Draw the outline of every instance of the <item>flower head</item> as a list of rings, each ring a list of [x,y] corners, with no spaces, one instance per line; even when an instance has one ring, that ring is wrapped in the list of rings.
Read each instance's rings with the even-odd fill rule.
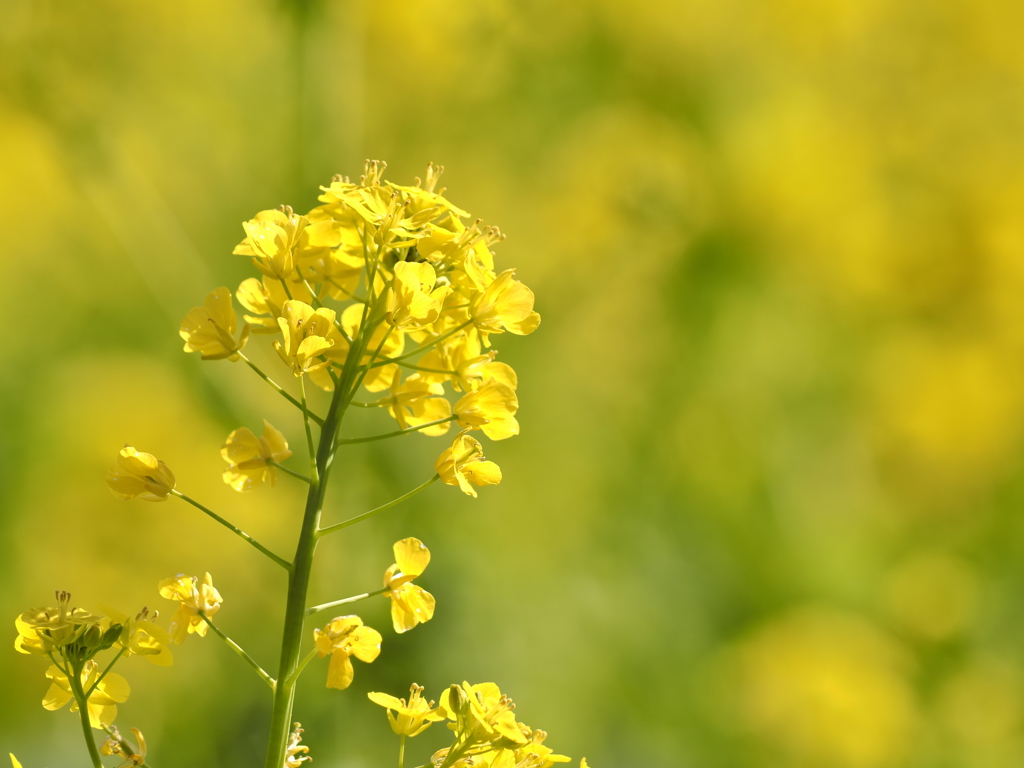
[[[234,430],[228,437],[221,450],[222,457],[231,466],[222,474],[223,480],[235,490],[241,492],[249,491],[265,482],[273,486],[276,480],[276,468],[268,462],[281,463],[292,455],[285,438],[282,433],[272,426],[268,421],[264,420],[263,436],[257,438],[252,431],[244,427]]]
[[[518,409],[518,400],[514,388],[494,377],[485,381],[479,388],[464,395],[453,407],[459,426],[468,429],[481,429],[491,440],[501,440],[519,434],[519,425],[514,415]]]
[[[328,338],[334,326],[336,315],[333,310],[325,308],[316,309],[301,301],[293,300],[285,303],[278,324],[283,336],[283,341],[276,341],[274,345],[280,356],[291,368],[296,377],[326,367],[329,362],[325,359],[319,359],[323,354],[334,346],[334,341]]]
[[[181,323],[179,334],[185,340],[184,351],[189,352],[199,351],[204,360],[228,359],[237,360],[239,351],[245,347],[250,331],[249,325],[244,323],[241,335],[237,341],[234,339],[237,323],[237,316],[232,304],[231,292],[225,287],[220,287],[208,294],[202,306],[191,309]]]
[[[534,294],[527,286],[514,279],[514,270],[510,269],[501,273],[480,293],[471,301],[470,314],[477,329],[485,334],[507,331],[519,335],[531,334],[540,324],[540,315],[533,310],[534,302]]]
[[[187,635],[193,633],[204,637],[209,627],[200,612],[211,618],[220,608],[222,597],[212,583],[212,576],[207,572],[201,582],[194,576],[179,575],[162,580],[158,585],[160,596],[178,602],[178,607],[169,627],[169,633],[175,644],[181,644]]]
[[[134,447],[126,445],[119,453],[116,463],[108,472],[106,479],[108,486],[117,498],[125,501],[137,498],[154,502],[166,500],[175,486],[175,478],[170,469],[153,455],[137,451]]]
[[[502,693],[495,683],[483,683],[474,685],[464,682],[461,686],[453,685],[440,696],[439,707],[449,719],[455,721],[458,737],[464,746],[487,745],[493,748],[517,748],[529,743],[530,729],[516,721],[513,701]]]
[[[119,625],[121,630],[114,644],[124,649],[126,654],[141,656],[158,666],[169,666],[173,664],[173,656],[168,646],[173,642],[169,634],[155,623],[159,615],[157,611],[151,611],[145,607],[135,616],[131,617],[114,609],[105,606],[101,608],[107,616],[107,625]]]
[[[443,301],[450,291],[447,285],[435,288],[436,276],[433,266],[424,262],[403,262],[394,264],[394,278],[387,298],[386,319],[391,325],[404,329],[421,327],[433,323],[440,313]]]
[[[382,638],[379,632],[364,625],[360,617],[352,615],[333,618],[323,629],[314,629],[315,646],[319,657],[331,656],[328,672],[327,687],[343,690],[351,684],[355,672],[349,656],[354,656],[366,663],[371,663],[379,656]]]
[[[393,625],[396,632],[403,633],[432,618],[435,610],[435,598],[421,587],[411,581],[423,573],[430,561],[430,552],[420,540],[410,537],[395,543],[393,547],[396,562],[387,569],[384,578],[384,585],[387,589],[383,596],[390,598]]]
[[[271,278],[282,280],[292,277],[296,263],[296,249],[304,245],[306,229],[309,223],[305,216],[297,215],[288,207],[262,211],[252,219],[242,224],[247,236],[234,250],[234,254],[251,256],[254,265],[265,275]]]
[[[497,485],[502,477],[500,468],[495,463],[485,459],[481,443],[463,432],[456,437],[451,446],[440,455],[435,464],[435,469],[441,480],[448,485],[457,485],[467,495],[478,497],[474,486]]]
[[[115,673],[108,673],[100,680],[100,671],[96,661],[90,660],[84,664],[80,677],[81,691],[88,692],[96,684],[95,689],[86,701],[90,723],[93,728],[101,729],[112,724],[117,714],[116,704],[125,702],[130,694],[130,688],[124,677]],[[70,679],[55,665],[51,665],[46,672],[46,677],[52,681],[42,703],[44,708],[53,711],[58,710],[74,698]],[[72,703],[71,711],[78,711],[78,703]]]
[[[423,732],[434,722],[444,720],[446,716],[436,707],[434,702],[425,700],[421,696],[424,689],[413,682],[408,701],[380,692],[368,692],[368,698],[375,703],[387,709],[387,717],[395,734],[413,737]]]

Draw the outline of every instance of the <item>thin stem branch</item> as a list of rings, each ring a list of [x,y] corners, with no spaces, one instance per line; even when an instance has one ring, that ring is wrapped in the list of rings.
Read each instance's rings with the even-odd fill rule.
[[[114,666],[127,651],[127,648],[122,647],[104,670],[90,687],[86,694],[86,698],[88,699],[107,675],[113,668]]]
[[[299,664],[290,679],[293,684],[302,673],[308,664],[317,654],[317,649],[314,647],[303,659]]]
[[[310,478],[275,461],[268,459],[267,464],[281,470],[287,474],[308,484],[313,483]]]
[[[88,696],[86,696],[81,683],[81,668],[71,665],[71,673],[68,678],[72,693],[78,705],[81,724],[88,751],[94,768],[103,768],[102,761],[93,735],[88,707]]]
[[[397,364],[403,367],[419,371],[437,373],[452,375],[457,375],[459,371],[453,370],[441,369],[425,367],[405,362],[397,362]]]
[[[301,410],[302,406],[301,402],[295,398],[286,391],[243,354],[239,351],[237,353],[242,360],[259,376],[280,394],[295,406]],[[309,413],[309,417],[319,425],[323,426],[323,419],[313,413]]]
[[[187,496],[176,490],[172,490],[171,494],[190,504],[206,514],[222,525],[230,530],[253,546],[263,554],[288,571],[292,571],[292,564],[274,553],[265,547],[248,534],[243,531],[209,509]]]
[[[269,685],[273,691],[276,687],[276,681],[243,649],[214,624],[208,616],[203,611],[199,611],[198,614],[216,634],[222,638],[229,647],[233,650],[249,664],[261,679]]]
[[[422,345],[411,351],[395,357],[385,358],[370,365],[371,368],[391,364],[415,355],[428,349],[461,330],[472,324],[473,320],[470,319],[433,340],[427,343]]]
[[[388,591],[388,586],[371,592],[364,593],[346,598],[310,607],[306,609],[306,614],[311,615],[336,606],[346,604],[357,602],[370,597],[376,596]]]
[[[313,482],[318,481],[318,472],[316,462],[316,451],[314,444],[310,426],[310,422],[305,389],[305,376],[299,378],[304,425],[311,468],[311,477]]]
[[[403,495],[379,507],[345,521],[329,526],[321,528],[317,532],[317,536],[320,537],[348,527],[389,509],[414,496],[441,478],[436,474],[425,482]]]
[[[453,414],[453,416],[397,431],[371,436],[355,438],[340,439],[336,442],[340,445],[347,445],[368,442],[385,439],[411,433],[456,420],[458,416]]]

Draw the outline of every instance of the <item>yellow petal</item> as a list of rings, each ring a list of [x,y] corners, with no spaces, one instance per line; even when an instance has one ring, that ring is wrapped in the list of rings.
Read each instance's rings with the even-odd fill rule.
[[[403,705],[400,699],[385,693],[377,692],[368,692],[368,697],[371,701],[381,706],[393,709],[401,708]]]
[[[393,546],[396,563],[403,574],[410,576],[418,576],[423,573],[430,561],[430,551],[419,539],[411,537],[396,542]]]
[[[52,711],[60,709],[72,699],[72,694],[61,687],[56,683],[52,683],[49,687],[42,701],[42,706],[46,709]]]
[[[243,427],[235,430],[230,434],[221,449],[222,458],[230,464],[237,464],[260,455],[260,443],[258,439],[250,429]]]
[[[352,682],[354,675],[353,667],[348,655],[342,651],[335,651],[331,656],[329,667],[326,687],[341,690],[347,689]]]
[[[14,753],[9,753],[10,758],[12,763],[12,768],[23,768],[22,765],[13,754]]]

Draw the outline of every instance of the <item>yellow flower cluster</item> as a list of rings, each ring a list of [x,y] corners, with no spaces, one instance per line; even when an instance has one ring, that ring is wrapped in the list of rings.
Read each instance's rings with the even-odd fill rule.
[[[44,674],[51,682],[42,703],[47,710],[59,710],[72,701],[71,711],[78,712],[84,703],[89,723],[95,729],[109,728],[117,716],[117,705],[127,700],[131,689],[124,677],[109,670],[123,656],[142,656],[158,666],[168,666],[174,662],[168,646],[172,638],[154,622],[158,615],[144,609],[133,618],[111,609],[94,612],[71,606],[71,595],[66,592],[57,592],[57,606],[29,609],[14,619],[17,632],[14,647],[20,653],[47,656],[52,662]],[[117,649],[116,655],[107,667],[101,668],[94,657],[109,649]]]
[[[498,484],[502,477],[497,465],[484,459],[482,445],[465,434],[477,429],[494,441],[518,435],[516,377],[510,366],[496,361],[490,337],[507,332],[519,335],[531,334],[540,323],[532,291],[516,279],[512,268],[497,273],[492,248],[503,237],[496,228],[463,221],[470,215],[450,202],[436,186],[442,167],[429,165],[425,181],[406,187],[382,179],[386,164],[369,160],[358,184],[337,176],[318,198],[321,204],[302,216],[288,207],[261,212],[242,225],[246,236],[233,252],[250,258],[262,277],[243,280],[235,295],[246,312],[240,337],[237,333],[238,319],[227,288],[218,288],[186,316],[180,330],[187,351],[200,351],[204,359],[246,359],[242,352],[250,333],[279,335],[273,346],[292,373],[332,392],[342,379],[372,392],[388,392],[372,405],[386,408],[402,429],[437,436],[447,433],[453,419],[462,431],[436,462],[440,480],[475,496],[474,486]],[[243,436],[247,458],[237,461],[225,445],[225,457],[232,465],[224,480],[237,490],[248,490],[274,474],[233,471],[245,461],[270,459],[272,445],[258,451],[250,434]],[[453,406],[445,397],[446,385],[464,394]],[[407,361],[409,356],[423,352],[418,364]],[[348,305],[334,309],[327,301]]]
[[[371,692],[367,694],[371,701],[385,708],[393,731],[404,738],[417,736],[436,722],[447,720],[454,735],[454,743],[432,755],[431,763],[434,768],[468,768],[479,766],[490,768],[551,768],[557,763],[570,762],[570,758],[556,753],[544,744],[547,734],[517,721],[514,712],[514,703],[493,683],[470,684],[466,681],[461,685],[453,685],[442,693],[438,705],[422,698],[423,688],[413,683],[408,701],[380,692]],[[584,758],[580,768],[588,768]]]

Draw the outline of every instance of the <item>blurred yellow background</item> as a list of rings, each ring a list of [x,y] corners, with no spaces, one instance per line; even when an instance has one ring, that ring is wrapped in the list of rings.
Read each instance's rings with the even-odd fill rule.
[[[549,745],[599,768],[698,766],[728,768],[1006,768],[1024,763],[1024,46],[1024,6],[1005,0],[692,0],[545,2],[538,0],[177,0],[0,0],[0,304],[5,332],[0,340],[0,616],[10,617],[66,588],[79,603],[162,608],[155,582],[171,573],[212,571],[226,602],[217,622],[268,666],[276,657],[283,583],[274,567],[185,504],[117,503],[102,477],[125,441],[167,460],[184,490],[286,553],[300,514],[301,489],[283,477],[276,488],[241,497],[221,482],[218,449],[229,430],[267,417],[300,444],[296,415],[243,367],[182,354],[179,319],[216,285],[236,286],[252,269],[231,251],[254,212],[287,202],[305,211],[334,172],[358,176],[366,156],[388,160],[387,178],[407,184],[430,160],[443,163],[450,200],[508,233],[497,256],[535,290],[544,323],[532,338],[500,337],[501,358],[519,370],[522,436],[489,449],[506,479],[474,501],[444,486],[321,546],[313,597],[323,601],[377,587],[396,538],[419,536],[435,554],[422,583],[438,597],[437,619],[400,638],[389,629],[384,600],[357,609],[386,635],[381,659],[358,668],[350,691],[326,691],[322,661],[305,674],[296,711],[318,767],[393,765],[396,740],[366,690],[400,693],[415,679],[434,697],[450,682],[493,680],[517,700],[519,719],[550,731]],[[170,670],[133,660],[121,670],[135,687],[117,722],[145,730],[155,766],[260,766],[269,701],[253,674],[213,637],[180,646]],[[41,709],[44,663],[0,652],[0,748],[16,752],[27,767],[85,765],[74,717]],[[427,478],[439,443],[419,436],[347,449],[326,512],[333,519],[382,503]],[[442,738],[429,731],[410,744],[410,766],[423,763]]]

